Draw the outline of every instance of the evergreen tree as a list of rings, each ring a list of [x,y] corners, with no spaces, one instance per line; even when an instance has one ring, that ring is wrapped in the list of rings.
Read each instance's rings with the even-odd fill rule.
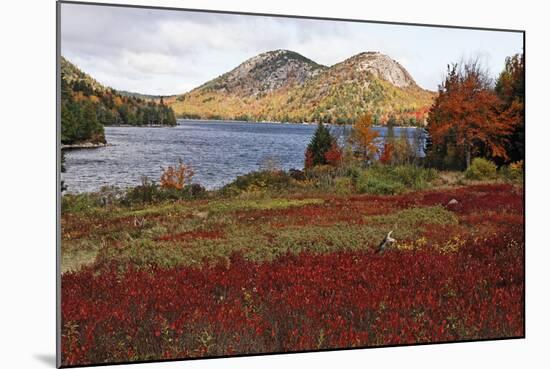
[[[386,137],[385,141],[388,142],[392,143],[395,137],[394,127],[398,124],[397,123],[395,116],[392,115],[388,120],[386,125],[387,129]]]
[[[336,139],[331,135],[330,131],[321,121],[318,125],[316,130],[306,150],[306,154],[305,167],[307,168],[319,165],[323,165],[327,164],[326,154],[331,148],[336,141]]]
[[[97,118],[96,108],[92,103],[86,102],[82,111],[82,127],[79,133],[78,139],[82,140],[86,140],[90,139],[94,143],[104,142],[103,129]]]
[[[78,123],[74,113],[74,103],[69,99],[68,101],[64,101],[61,106],[61,142],[64,144],[69,144],[74,142],[76,138],[76,132]]]

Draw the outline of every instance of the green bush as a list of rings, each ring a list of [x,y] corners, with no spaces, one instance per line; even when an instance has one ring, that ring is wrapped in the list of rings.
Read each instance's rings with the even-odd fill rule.
[[[223,195],[228,196],[232,196],[250,192],[267,191],[267,190],[278,191],[285,190],[292,186],[295,180],[287,173],[283,171],[261,171],[253,172],[237,177],[237,179],[221,188],[219,192]]]
[[[523,164],[523,161],[512,163],[506,166],[500,167],[499,174],[505,179],[512,182],[522,182],[524,177]]]
[[[428,169],[412,165],[392,166],[382,166],[378,165],[357,173],[355,170],[350,173],[352,180],[355,184],[357,192],[361,193],[384,194],[386,195],[400,193],[408,189],[417,190],[423,189],[429,187],[431,182],[437,178],[437,171],[433,169]]]
[[[495,164],[488,160],[483,158],[474,158],[469,168],[465,172],[465,177],[468,179],[479,180],[492,179],[496,178],[497,174],[497,169]]]
[[[389,195],[398,193],[402,192],[406,188],[403,184],[396,181],[389,177],[385,176],[381,176],[371,170],[362,172],[357,179],[356,184],[356,189],[358,193],[364,193],[384,195]]]
[[[347,195],[351,193],[353,189],[353,186],[352,179],[348,177],[339,177],[334,180],[334,189],[337,194],[342,195]]]
[[[306,174],[306,178],[315,182],[316,186],[317,187],[323,190],[329,190],[333,187],[334,183],[334,179],[336,176],[336,169],[329,165],[319,165],[309,168],[305,172]]]
[[[142,177],[141,184],[135,187],[128,189],[124,198],[121,202],[125,205],[128,205],[144,203],[150,203],[159,200],[159,188],[156,183],[151,181],[146,177]]]
[[[116,187],[104,186],[98,192],[74,194],[67,193],[62,196],[62,212],[77,213],[88,213],[98,209],[99,208],[119,203],[124,194],[123,190]]]
[[[437,172],[435,169],[418,167],[413,165],[401,165],[403,166],[390,167],[390,175],[397,180],[402,183],[407,187],[415,189],[422,189],[427,187],[429,183],[437,178]]]
[[[350,178],[355,185],[357,181],[357,180],[361,174],[364,170],[364,169],[361,165],[354,161],[348,163],[345,167],[341,168],[341,172],[343,172],[343,175]]]
[[[62,196],[62,200],[61,205],[63,213],[85,213],[90,211],[101,206],[101,200],[97,194],[91,193],[85,193],[81,194],[66,194]]]
[[[145,177],[143,177],[141,185],[128,189],[124,196],[120,201],[121,204],[128,206],[139,204],[144,204],[160,202],[170,200],[185,200],[199,198],[203,198],[207,193],[203,186],[196,184],[186,185],[183,189],[169,188],[163,188],[159,186]]]

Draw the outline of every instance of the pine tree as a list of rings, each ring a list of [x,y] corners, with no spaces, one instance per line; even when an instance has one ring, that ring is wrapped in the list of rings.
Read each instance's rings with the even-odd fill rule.
[[[323,165],[327,164],[326,153],[333,147],[333,143],[337,140],[331,135],[330,131],[321,121],[318,125],[316,130],[306,150],[305,157],[306,155],[305,166],[307,168],[319,165]]]

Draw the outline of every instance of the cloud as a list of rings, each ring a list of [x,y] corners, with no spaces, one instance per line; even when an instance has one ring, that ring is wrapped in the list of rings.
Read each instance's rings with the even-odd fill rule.
[[[185,92],[232,69],[245,60],[262,52],[277,49],[291,49],[323,65],[332,65],[362,51],[382,51],[405,66],[421,86],[435,90],[447,63],[474,51],[486,55],[491,72],[498,73],[506,56],[521,51],[522,38],[520,34],[458,30],[318,20],[159,10],[72,4],[64,3],[62,7],[61,22],[61,53],[101,82],[114,88],[154,94],[173,94]]]

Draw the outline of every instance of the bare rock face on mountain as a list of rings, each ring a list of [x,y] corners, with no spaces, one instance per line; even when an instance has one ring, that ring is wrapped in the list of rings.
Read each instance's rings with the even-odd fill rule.
[[[388,56],[378,52],[365,52],[356,55],[335,66],[345,67],[352,66],[354,72],[368,72],[376,77],[386,81],[399,88],[418,87],[411,76],[403,66]]]
[[[317,75],[326,68],[299,54],[288,50],[276,50],[260,54],[247,60],[231,71],[209,82],[198,88],[200,90],[215,90],[228,93],[235,94],[239,96],[256,96],[259,94],[265,94],[279,89],[303,84],[307,80]]]

